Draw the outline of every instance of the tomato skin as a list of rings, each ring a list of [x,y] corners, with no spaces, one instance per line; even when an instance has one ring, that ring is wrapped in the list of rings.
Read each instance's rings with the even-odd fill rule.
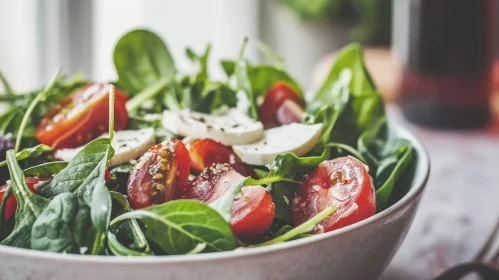
[[[342,157],[321,163],[318,168],[307,176],[296,193],[292,205],[292,211],[293,221],[296,227],[305,222],[329,206],[336,206],[338,210],[322,221],[314,230],[314,233],[327,232],[353,224],[374,215],[376,206],[375,199],[375,192],[372,180],[363,164],[353,157]]]
[[[35,194],[39,188],[49,183],[54,177],[26,177],[26,183],[29,189]],[[6,203],[4,219],[6,221],[14,215],[17,209],[17,203],[16,199],[14,195],[7,199]],[[0,202],[2,201],[6,191],[8,187],[8,183],[0,187]]]
[[[236,196],[231,211],[231,216],[230,225],[235,235],[239,238],[246,240],[257,237],[265,232],[271,225],[274,219],[275,213],[275,206],[270,195],[265,188],[258,186],[246,186],[241,189],[240,195]],[[218,164],[206,169],[189,183],[182,198],[187,199],[195,199],[209,204],[215,201],[244,177],[227,164]]]
[[[195,171],[199,173],[214,164],[223,164],[228,163],[237,172],[245,177],[250,176],[253,178],[258,179],[258,177],[252,168],[248,165],[242,162],[238,156],[233,152],[232,148],[229,147],[210,139],[202,139],[195,142],[192,146],[190,150],[191,162],[191,166]]]
[[[139,160],[131,172],[127,186],[127,194],[132,208],[137,209],[166,202],[180,196],[187,183],[189,172],[190,160],[188,151],[183,143],[178,140],[173,140],[168,142],[164,142],[157,145],[148,150]]]
[[[90,83],[84,87],[78,89],[55,105],[44,117],[40,122],[36,131],[35,136],[39,142],[50,146],[55,150],[62,148],[74,148],[87,143],[104,133],[109,129],[109,99],[108,84],[100,83]],[[115,91],[115,130],[121,130],[126,129],[128,119],[128,115],[125,104],[129,98],[122,91],[116,88]]]
[[[259,109],[259,119],[265,126],[272,127],[276,127],[282,125],[301,121],[301,115],[305,106],[304,100],[296,93],[294,89],[284,82],[280,81],[275,83],[271,89],[267,93],[262,104]]]

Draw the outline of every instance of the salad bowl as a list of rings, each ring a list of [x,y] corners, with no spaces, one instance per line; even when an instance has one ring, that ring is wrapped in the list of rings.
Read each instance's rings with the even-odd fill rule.
[[[86,256],[35,251],[5,246],[0,246],[0,279],[11,280],[19,279],[44,280],[133,279],[201,279],[205,280],[238,279],[332,279],[340,280],[375,279],[385,268],[404,239],[413,219],[429,175],[429,162],[428,157],[421,143],[407,130],[395,126],[393,130],[397,135],[412,142],[416,155],[408,173],[402,182],[407,185],[398,187],[409,189],[405,195],[387,209],[369,218],[354,224],[334,231],[284,243],[258,248],[243,248],[232,251],[196,255],[139,257]]]

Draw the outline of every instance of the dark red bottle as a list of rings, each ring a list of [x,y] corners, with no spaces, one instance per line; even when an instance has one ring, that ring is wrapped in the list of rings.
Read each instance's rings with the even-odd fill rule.
[[[401,104],[404,114],[408,120],[422,125],[446,128],[473,128],[480,127],[488,123],[490,116],[489,100],[492,89],[491,73],[493,62],[493,24],[494,0],[412,0],[410,9],[409,38],[409,46],[405,63],[401,89]]]

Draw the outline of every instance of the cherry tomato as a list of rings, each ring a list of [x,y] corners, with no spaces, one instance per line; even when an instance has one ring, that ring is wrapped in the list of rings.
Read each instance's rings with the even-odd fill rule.
[[[289,85],[284,82],[277,82],[267,93],[262,104],[259,109],[259,119],[265,126],[274,127],[295,122],[301,122],[301,116],[305,107],[305,102]]]
[[[49,183],[52,179],[52,177],[26,177],[26,183],[29,189],[35,194],[39,188]],[[17,203],[16,199],[14,195],[7,199],[6,203],[4,219],[6,221],[16,213],[17,207]],[[6,191],[9,185],[6,184],[0,187],[0,202],[2,201]]]
[[[272,198],[265,188],[258,186],[246,186],[241,189],[241,193],[235,198],[234,203],[232,207],[230,225],[234,233],[238,238],[245,239],[250,239],[258,236],[264,233],[271,225],[274,219],[275,211],[275,207]],[[216,164],[211,167],[206,169],[189,183],[182,198],[189,199],[196,199],[208,203],[215,201],[244,177],[238,173],[228,164]]]
[[[62,100],[49,111],[40,122],[36,131],[35,136],[39,142],[50,146],[55,150],[62,148],[74,148],[87,143],[109,130],[109,98],[108,85],[103,83],[90,83],[84,87],[77,90],[73,93]],[[126,129],[128,120],[128,115],[125,104],[129,98],[122,91],[116,88],[115,91],[115,130],[121,130]]]
[[[229,147],[210,139],[203,139],[195,142],[192,146],[190,150],[191,162],[191,166],[196,172],[200,172],[204,169],[218,163],[222,164],[227,163],[237,172],[246,177],[250,176],[254,178],[258,178],[253,169],[248,165],[242,162],[238,156],[233,152],[232,148]]]
[[[320,164],[317,169],[307,176],[296,193],[295,197],[292,204],[292,211],[293,221],[296,226],[305,222],[316,215],[327,207],[332,206],[336,206],[337,210],[314,228],[314,233],[326,232],[353,224],[374,215],[375,211],[375,193],[372,180],[363,164],[353,157],[342,157],[332,160],[326,161]]]
[[[177,140],[163,142],[149,149],[138,161],[131,172],[128,182],[127,187],[128,198],[133,208],[137,209],[166,202],[180,196],[183,191],[186,187],[189,175],[190,160],[188,151],[183,143]]]

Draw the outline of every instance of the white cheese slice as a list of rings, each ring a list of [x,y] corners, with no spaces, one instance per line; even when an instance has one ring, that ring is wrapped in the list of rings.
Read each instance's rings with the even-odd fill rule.
[[[154,129],[150,128],[138,130],[130,130],[116,131],[112,144],[112,145],[115,150],[115,154],[111,160],[107,164],[108,167],[122,164],[128,162],[141,156],[150,148],[156,144],[154,133]],[[60,160],[69,161],[81,150],[85,147],[83,146],[72,149],[60,149],[55,152],[55,157]],[[107,133],[99,137],[108,137]]]
[[[236,109],[229,109],[225,114],[219,115],[201,113],[192,111],[188,109],[184,109],[179,111],[171,111],[165,110],[163,113],[163,126],[168,130],[178,135],[199,139],[208,138],[226,145],[236,145],[252,143],[262,138],[264,134],[263,131],[263,124],[250,118]]]
[[[284,153],[291,152],[298,156],[302,156],[314,148],[320,137],[323,125],[321,124],[313,124],[313,125],[297,123],[293,123],[291,124],[269,129],[264,132],[265,136],[257,142],[245,145],[234,145],[233,149],[243,162],[254,165],[264,165],[272,163],[277,156]]]

